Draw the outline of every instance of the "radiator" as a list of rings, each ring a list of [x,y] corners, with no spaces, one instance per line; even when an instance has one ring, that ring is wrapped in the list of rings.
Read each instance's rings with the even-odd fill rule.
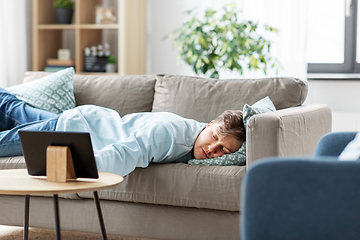
[[[333,132],[346,131],[360,131],[360,112],[332,112],[332,130]]]

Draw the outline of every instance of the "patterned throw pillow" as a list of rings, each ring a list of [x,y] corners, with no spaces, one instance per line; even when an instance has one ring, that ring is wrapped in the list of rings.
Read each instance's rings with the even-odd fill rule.
[[[188,161],[188,164],[200,165],[223,166],[237,165],[241,166],[246,164],[246,142],[244,142],[238,151],[234,153],[226,154],[220,157],[209,159],[193,159]],[[277,111],[273,103],[269,97],[265,97],[257,102],[250,106],[246,103],[243,109],[243,119],[245,127],[246,128],[248,122],[251,117],[258,114],[274,111]]]
[[[75,102],[73,82],[74,68],[70,67],[39,79],[26,83],[10,87],[5,90],[7,90],[21,100],[25,102],[30,106],[52,112],[58,114],[64,111],[75,107]]]

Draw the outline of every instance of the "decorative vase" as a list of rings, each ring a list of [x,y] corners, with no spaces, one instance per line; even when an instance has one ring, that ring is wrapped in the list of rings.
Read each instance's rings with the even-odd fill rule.
[[[73,13],[73,9],[65,8],[56,8],[55,10],[57,23],[60,24],[71,24]]]

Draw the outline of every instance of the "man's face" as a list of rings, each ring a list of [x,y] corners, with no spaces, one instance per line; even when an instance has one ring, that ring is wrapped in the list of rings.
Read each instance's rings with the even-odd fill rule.
[[[220,123],[214,123],[212,122],[200,133],[195,142],[194,147],[194,155],[195,159],[203,159],[219,157],[225,154],[236,152],[241,146],[242,142],[238,141],[235,137],[231,136],[223,136],[219,135],[218,131],[218,127]]]

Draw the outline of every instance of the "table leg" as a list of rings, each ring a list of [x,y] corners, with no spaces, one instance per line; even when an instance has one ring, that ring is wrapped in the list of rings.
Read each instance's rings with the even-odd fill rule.
[[[102,213],[100,204],[98,195],[97,191],[95,191],[93,192],[94,196],[94,199],[97,210],[99,221],[101,229],[103,240],[107,240],[107,236],[104,222]]]
[[[30,199],[30,195],[25,195],[25,212],[24,227],[23,238],[24,240],[28,240],[28,236],[29,220],[29,211]]]
[[[56,194],[54,194],[54,211],[55,215],[56,231],[56,239],[59,240],[61,239],[60,225],[59,212],[58,199],[58,195]]]

